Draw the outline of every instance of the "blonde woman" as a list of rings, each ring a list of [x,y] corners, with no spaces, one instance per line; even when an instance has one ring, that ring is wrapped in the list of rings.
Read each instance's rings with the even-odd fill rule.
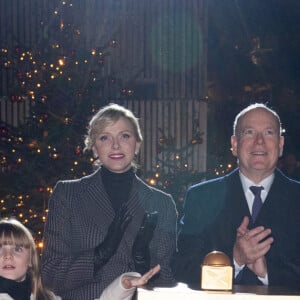
[[[45,284],[64,299],[79,300],[93,300],[101,295],[105,288],[125,272],[137,272],[143,275],[150,269],[160,264],[160,272],[151,280],[158,285],[171,285],[175,282],[171,269],[170,263],[176,248],[176,229],[177,217],[175,205],[172,196],[156,189],[143,182],[135,173],[135,158],[141,148],[142,138],[138,120],[131,111],[117,104],[110,104],[100,109],[90,120],[87,135],[85,139],[86,150],[93,152],[98,168],[94,173],[76,180],[68,180],[60,181],[56,184],[49,202],[49,211],[44,232],[45,248],[42,258],[42,274]]]

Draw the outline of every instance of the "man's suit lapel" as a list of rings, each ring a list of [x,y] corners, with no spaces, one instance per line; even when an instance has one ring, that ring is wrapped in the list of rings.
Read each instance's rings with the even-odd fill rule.
[[[276,170],[275,173],[275,177],[268,194],[262,207],[260,213],[258,217],[257,222],[258,223],[263,220],[263,221],[266,226],[265,222],[271,218],[274,219],[280,219],[282,215],[282,209],[284,209],[284,205],[282,205],[282,201],[284,201],[284,199],[288,199],[289,195],[288,196],[289,190],[289,183],[286,177],[284,177],[281,173]]]
[[[238,170],[235,170],[232,174],[227,177],[227,184],[226,197],[228,205],[227,204],[228,213],[230,216],[230,221],[235,228],[237,228],[240,224],[241,223],[244,216],[250,216],[250,212],[249,209],[242,186]]]

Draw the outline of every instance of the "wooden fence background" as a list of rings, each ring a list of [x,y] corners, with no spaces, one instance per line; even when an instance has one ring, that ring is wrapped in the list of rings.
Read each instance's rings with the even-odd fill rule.
[[[3,123],[16,128],[16,127],[21,126],[25,123],[27,118],[30,118],[31,114],[30,99],[27,98],[29,97],[22,97],[14,99],[13,100],[7,97],[0,97],[0,121]]]
[[[206,126],[207,102],[197,100],[184,102],[178,100],[160,101],[138,100],[136,101],[125,101],[120,103],[130,109],[139,117],[144,139],[140,159],[142,165],[142,169],[147,172],[154,171],[157,165],[163,165],[166,173],[175,167],[178,160],[178,168],[184,167],[188,170],[195,171],[206,171],[206,156],[207,138],[206,134],[207,130]],[[167,163],[171,164],[170,168]]]
[[[167,145],[184,152],[179,155],[187,158],[187,168],[204,171],[206,167],[207,113],[207,105],[204,101],[206,94],[206,70],[207,0],[100,0],[61,1],[57,0],[0,0],[0,37],[1,49],[28,48],[44,47],[47,40],[49,45],[54,42],[55,31],[51,27],[52,20],[58,15],[67,24],[74,22],[81,30],[81,35],[84,39],[84,45],[87,49],[98,48],[114,43],[106,60],[103,70],[103,76],[117,75],[124,85],[131,86],[135,91],[134,99],[120,101],[126,106],[132,109],[140,117],[144,133],[144,145],[141,157],[146,170],[150,170],[157,161],[165,159],[162,147]],[[1,121],[17,127],[27,117],[29,104],[27,100],[11,102],[16,82],[16,70],[5,68],[1,61],[0,79]],[[67,11],[66,6],[71,6]]]

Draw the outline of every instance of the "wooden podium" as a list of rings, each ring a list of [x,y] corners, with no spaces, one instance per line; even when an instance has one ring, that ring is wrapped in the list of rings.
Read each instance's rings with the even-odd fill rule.
[[[300,292],[286,288],[282,287],[254,286],[233,286],[233,291],[219,291],[215,292],[211,291],[206,291],[198,289],[194,289],[190,287],[183,283],[179,283],[174,287],[170,288],[160,287],[155,287],[139,288],[137,292],[137,300],[168,300],[166,299],[175,300],[244,300],[296,300],[296,299],[300,300]]]

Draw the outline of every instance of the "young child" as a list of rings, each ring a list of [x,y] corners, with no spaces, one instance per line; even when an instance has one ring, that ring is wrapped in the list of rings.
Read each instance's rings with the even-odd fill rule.
[[[29,230],[20,222],[14,219],[0,220],[0,299],[3,300],[7,299],[24,300],[49,300],[60,299],[51,292],[44,288],[42,284],[39,266],[39,258],[33,238]]]
[[[0,300],[57,300],[62,298],[55,295],[44,287],[41,280],[39,265],[39,258],[33,238],[30,232],[22,223],[15,219],[0,220]],[[98,300],[125,300],[130,299],[134,294],[137,287],[147,284],[148,280],[161,270],[159,264],[156,267],[150,270],[142,276],[138,273],[134,272],[130,273],[125,273],[115,279],[103,292]]]

